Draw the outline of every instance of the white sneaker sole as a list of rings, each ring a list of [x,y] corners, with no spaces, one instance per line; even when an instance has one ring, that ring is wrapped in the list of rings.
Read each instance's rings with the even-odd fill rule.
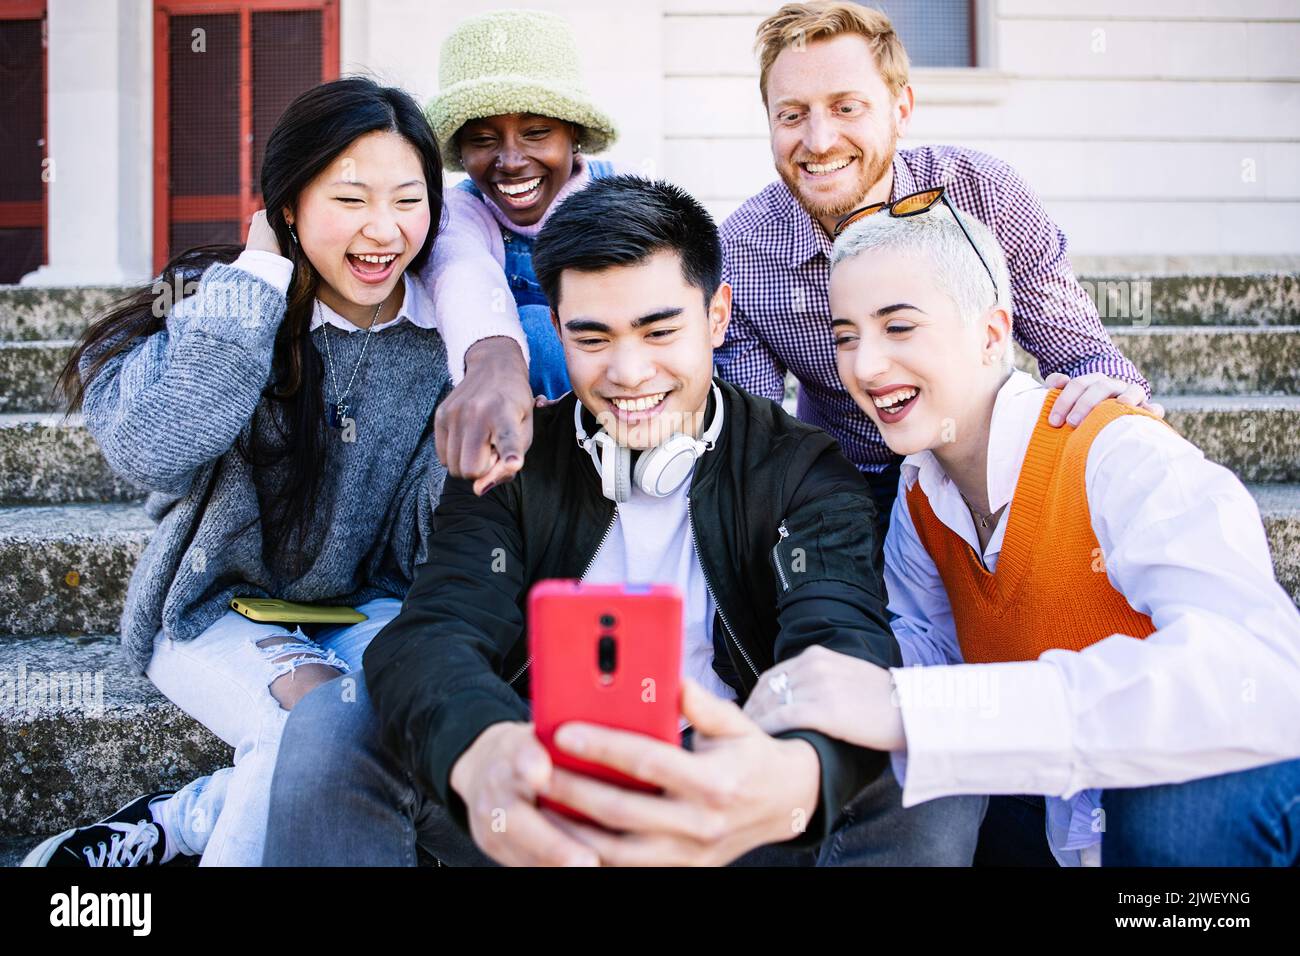
[[[18,867],[45,867],[56,852],[62,842],[75,833],[78,828],[71,828],[55,836],[48,838],[27,854]]]
[[[60,844],[82,827],[74,827],[48,838],[27,854],[19,865],[19,868],[32,867],[45,867],[58,849]],[[115,816],[137,801],[133,800],[122,806],[110,816]],[[103,821],[101,820],[87,826],[97,825]]]

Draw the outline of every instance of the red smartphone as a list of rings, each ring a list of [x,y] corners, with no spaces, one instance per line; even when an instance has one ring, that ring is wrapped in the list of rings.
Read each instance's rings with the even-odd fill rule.
[[[639,733],[680,746],[679,705],[682,633],[682,598],[675,587],[668,585],[584,584],[576,580],[555,580],[537,582],[529,596],[529,640],[532,659],[531,694],[535,732],[556,766],[630,788],[653,792],[659,788],[610,768],[570,756],[553,745],[554,731],[565,722],[582,721]],[[542,796],[540,804],[572,818],[589,822],[584,815]]]

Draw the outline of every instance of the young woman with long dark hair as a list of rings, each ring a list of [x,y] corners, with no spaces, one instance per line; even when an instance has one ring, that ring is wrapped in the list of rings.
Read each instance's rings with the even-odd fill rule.
[[[290,105],[267,140],[261,183],[266,210],[254,217],[244,249],[211,247],[182,253],[163,274],[181,276],[181,301],[160,301],[156,286],[130,296],[89,329],[64,371],[61,384],[114,470],[150,490],[145,508],[159,523],[131,579],[122,620],[122,643],[135,664],[175,703],[235,748],[235,764],[176,792],[147,794],[101,822],[51,837],[29,854],[28,865],[141,865],[201,852],[205,866],[260,864],[272,772],[287,711],[309,690],[359,666],[365,644],[396,614],[425,548],[446,471],[436,448],[449,442],[458,462],[485,455],[484,435],[511,431],[462,407],[457,431],[435,415],[476,336],[464,324],[484,325],[487,314],[438,317],[434,298],[444,292],[430,258],[442,212],[441,157],[429,125],[410,95],[363,78],[344,78],[307,91]],[[352,607],[367,615],[361,624],[258,623],[230,609],[235,597],[270,597],[308,604]],[[511,393],[527,415],[531,398],[516,324],[513,366],[496,364],[472,390]],[[523,447],[501,442],[484,484],[506,477],[522,459]]]

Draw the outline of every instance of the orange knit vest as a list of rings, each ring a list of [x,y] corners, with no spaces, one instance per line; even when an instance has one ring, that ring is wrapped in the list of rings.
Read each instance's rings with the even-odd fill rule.
[[[1080,650],[1116,632],[1143,639],[1155,630],[1149,617],[1134,610],[1106,577],[1103,555],[1091,526],[1084,473],[1090,446],[1102,428],[1123,415],[1151,413],[1111,400],[1103,401],[1077,426],[1050,427],[1046,418],[1060,390],[1049,391],[1024,457],[995,574],[988,573],[971,547],[936,517],[918,481],[907,493],[907,503],[921,543],[933,559],[947,591],[964,660],[971,663],[1035,660],[1048,649]]]

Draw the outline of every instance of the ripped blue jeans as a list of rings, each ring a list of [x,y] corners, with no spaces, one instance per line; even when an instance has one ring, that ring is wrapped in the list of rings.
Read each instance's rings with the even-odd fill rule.
[[[357,608],[369,618],[360,624],[319,628],[312,638],[291,625],[267,624],[252,621],[231,610],[191,642],[174,642],[158,633],[146,675],[169,699],[235,749],[234,765],[191,782],[158,808],[169,836],[176,841],[180,853],[202,856],[200,866],[260,866],[265,839],[270,788],[283,728],[289,714],[269,689],[272,682],[306,664],[326,664],[345,674],[360,668],[367,643],[400,611],[401,600],[381,597]]]

